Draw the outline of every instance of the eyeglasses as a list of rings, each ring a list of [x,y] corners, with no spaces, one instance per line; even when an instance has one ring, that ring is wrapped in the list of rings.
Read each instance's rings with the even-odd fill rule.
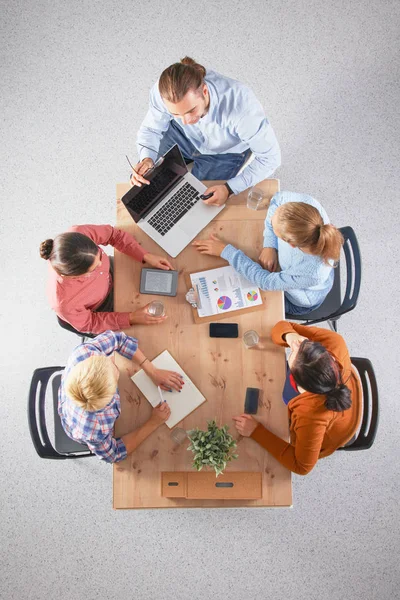
[[[151,151],[156,153],[157,157],[158,157],[155,162],[154,160],[153,163],[154,163],[152,167],[146,171],[146,175],[147,174],[152,171],[158,167],[162,164],[164,160],[164,156],[160,156],[158,152],[154,149],[146,146],[147,145],[142,144],[138,144],[138,145]],[[126,154],[126,158],[131,168],[134,173],[138,174],[131,163],[127,155]]]

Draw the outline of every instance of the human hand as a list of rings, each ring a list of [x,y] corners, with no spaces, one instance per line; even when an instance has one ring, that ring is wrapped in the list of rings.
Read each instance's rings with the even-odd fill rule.
[[[202,195],[214,194],[208,199],[203,201],[205,204],[219,206],[223,205],[227,200],[229,196],[229,193],[225,185],[216,185],[208,188]]]
[[[309,339],[295,332],[285,333],[285,338],[286,342],[291,349],[292,351],[299,348],[300,344],[305,340]]]
[[[245,437],[249,437],[253,432],[259,423],[250,415],[246,414],[243,414],[237,417],[233,417],[234,424],[239,434]]]
[[[195,241],[191,244],[197,247],[198,251],[203,254],[214,256],[220,256],[226,245],[225,243],[221,241],[218,237],[211,233],[210,240],[205,240]]]
[[[152,380],[154,384],[164,390],[168,391],[172,391],[171,388],[177,391],[181,391],[184,384],[183,377],[179,373],[167,370],[160,369],[154,368],[153,370],[147,373]]]
[[[140,308],[133,312],[129,312],[129,317],[130,325],[136,324],[153,325],[161,323],[165,321],[168,317],[165,315],[160,317],[152,315],[148,312],[148,308],[151,303],[148,304]]]
[[[135,165],[134,170],[130,177],[130,181],[132,186],[137,186],[141,187],[143,183],[144,184],[150,185],[150,182],[142,176],[155,165],[151,158],[146,158],[141,161]]]
[[[262,267],[267,270],[271,272],[277,272],[281,270],[278,259],[278,254],[276,248],[263,248],[263,249],[259,256],[259,261]]]
[[[167,402],[164,402],[152,409],[152,413],[150,419],[157,427],[167,421],[171,413],[171,410]]]
[[[173,270],[172,266],[166,258],[154,254],[148,253],[144,255],[143,260],[150,265],[155,268],[166,270]]]

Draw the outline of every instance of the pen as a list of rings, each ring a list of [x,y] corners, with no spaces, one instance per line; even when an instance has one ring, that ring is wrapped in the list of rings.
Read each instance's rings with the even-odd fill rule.
[[[159,394],[161,401],[161,403],[166,402],[166,401],[163,397],[161,389],[159,386],[157,386]]]

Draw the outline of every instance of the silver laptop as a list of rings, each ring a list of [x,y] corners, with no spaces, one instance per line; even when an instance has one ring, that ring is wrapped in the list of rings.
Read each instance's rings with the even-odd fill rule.
[[[150,180],[150,185],[134,186],[123,196],[122,200],[130,214],[139,227],[172,257],[176,257],[217,214],[223,210],[224,206],[212,206],[204,204],[200,197],[207,188],[189,172],[178,146],[174,145],[164,156],[162,161],[157,161],[155,168],[145,174],[146,179]]]

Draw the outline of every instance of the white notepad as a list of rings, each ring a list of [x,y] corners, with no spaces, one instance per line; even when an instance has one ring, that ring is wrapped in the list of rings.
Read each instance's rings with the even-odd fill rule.
[[[206,401],[206,399],[197,388],[167,350],[166,350],[151,361],[156,368],[174,371],[182,375],[185,383],[181,392],[176,391],[168,392],[161,389],[163,396],[167,401],[171,409],[171,413],[166,423],[169,428],[173,427]],[[157,387],[142,369],[131,378],[131,379],[154,408],[160,404],[160,398]]]

